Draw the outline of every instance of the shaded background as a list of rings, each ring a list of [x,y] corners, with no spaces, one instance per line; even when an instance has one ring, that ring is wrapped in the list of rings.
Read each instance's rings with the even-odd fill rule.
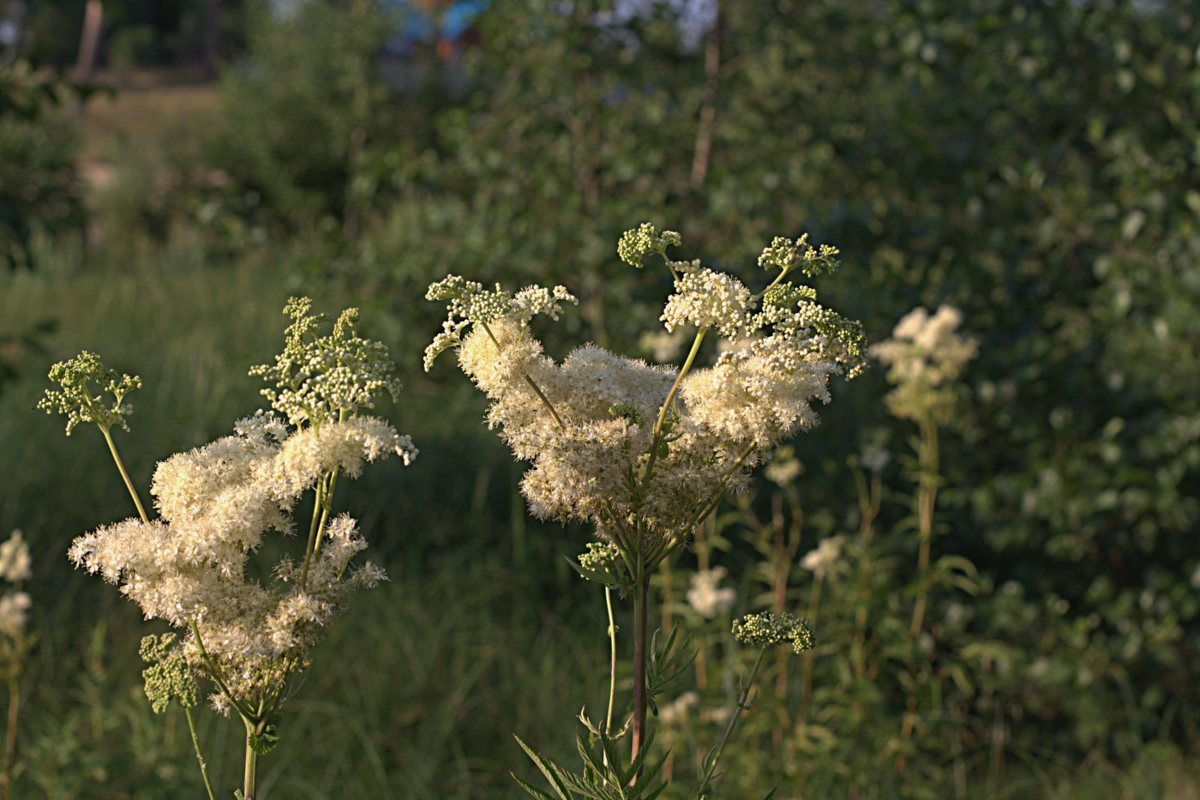
[[[360,305],[363,333],[391,346],[406,388],[400,404],[379,410],[423,450],[413,468],[384,464],[341,494],[393,581],[360,597],[321,648],[260,771],[264,797],[513,797],[509,768],[533,780],[511,732],[568,764],[573,758],[573,710],[602,706],[607,664],[602,598],[566,567],[590,533],[528,521],[515,488],[521,469],[481,423],[484,402],[447,361],[425,375],[419,357],[443,316],[423,290],[451,271],[484,282],[565,284],[582,300],[545,339],[557,357],[584,340],[649,359],[668,275],[625,268],[614,252],[619,233],[646,220],[683,233],[682,252],[761,285],[754,260],[774,235],[801,235],[842,248],[843,270],[817,285],[823,300],[883,339],[910,308],[957,305],[981,350],[964,378],[956,423],[943,434],[935,556],[964,556],[979,570],[971,590],[917,573],[911,424],[886,416],[884,369],[836,387],[820,427],[793,442],[804,472],[789,486],[767,483],[723,510],[703,541],[662,577],[659,607],[697,633],[712,667],[693,687],[715,706],[730,700],[742,656],[724,642],[728,623],[690,613],[683,596],[697,564],[726,566],[742,613],[772,606],[770,564],[794,563],[827,536],[847,536],[845,567],[824,584],[808,698],[800,659],[778,662],[725,777],[724,796],[835,797],[1197,797],[1200,425],[1200,29],[1190,2],[753,2],[749,0],[501,3],[4,0],[0,5],[0,350],[0,533],[19,527],[34,548],[31,627],[39,641],[24,674],[16,797],[184,797],[198,788],[183,715],[153,716],[142,694],[136,641],[157,628],[98,579],[73,572],[63,555],[73,536],[132,513],[98,436],[84,428],[65,440],[60,419],[30,414],[49,364],[87,348],[142,380],[131,434],[117,438],[138,485],[147,486],[156,460],[216,438],[262,403],[246,370],[279,350],[287,295],[308,292],[324,312]],[[719,715],[700,714],[669,732],[680,789],[719,730]],[[237,725],[205,713],[202,731],[215,778],[237,779]],[[797,567],[787,572],[786,607],[813,612],[813,575]],[[908,637],[907,621],[918,586],[931,586],[927,633]],[[865,538],[859,489],[878,477],[882,506]],[[84,35],[88,5],[101,10],[91,55]],[[882,470],[864,469],[863,451],[891,453]],[[792,555],[771,549],[785,531],[800,537]]]

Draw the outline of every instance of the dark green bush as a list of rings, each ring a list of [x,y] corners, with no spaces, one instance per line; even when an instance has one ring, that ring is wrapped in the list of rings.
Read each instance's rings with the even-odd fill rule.
[[[68,97],[68,90],[62,83],[35,73],[26,61],[0,65],[0,256],[10,267],[33,266],[32,240],[38,231],[51,236],[83,227],[84,217],[80,180],[76,166],[78,147],[74,124],[61,107]]]

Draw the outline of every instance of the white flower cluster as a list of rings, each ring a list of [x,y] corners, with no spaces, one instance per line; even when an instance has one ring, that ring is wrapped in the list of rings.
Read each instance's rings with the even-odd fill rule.
[[[0,577],[9,583],[18,585],[31,577],[31,559],[28,547],[19,530],[13,530],[9,539],[0,545]],[[6,592],[0,599],[0,634],[15,640],[23,638],[27,621],[28,611],[31,605],[30,597],[26,592],[15,589]]]
[[[822,578],[834,570],[841,555],[844,540],[842,536],[833,536],[822,540],[816,548],[805,555],[801,562],[802,567],[812,572],[818,577]]]
[[[889,366],[888,380],[897,387],[885,398],[890,411],[898,417],[916,420],[931,420],[941,424],[947,422],[955,401],[953,382],[959,378],[967,362],[979,355],[977,342],[956,332],[962,321],[962,312],[943,304],[932,317],[924,308],[918,307],[902,318],[893,331],[893,339],[872,346],[869,353]]]
[[[290,298],[283,312],[294,320],[286,333],[286,346],[273,365],[257,365],[248,374],[274,381],[276,388],[261,391],[275,409],[285,415],[292,425],[321,424],[326,420],[357,411],[361,408],[373,408],[374,397],[385,391],[395,400],[401,386],[392,375],[394,368],[387,347],[379,342],[358,337],[353,328],[358,319],[358,309],[346,309],[333,324],[332,332],[324,336],[318,335],[319,329],[329,321],[325,315],[309,315],[312,303],[310,298]]]
[[[675,280],[676,292],[669,298],[661,318],[670,333],[677,327],[690,324],[707,328],[715,328],[726,338],[734,342],[750,336],[753,330],[750,316],[755,304],[750,292],[739,280],[727,274],[703,268],[683,270]]]
[[[656,445],[655,426],[680,371],[617,355],[590,344],[574,350],[560,366],[544,355],[542,345],[531,333],[527,321],[550,302],[544,289],[530,288],[511,298],[455,276],[431,286],[426,298],[450,301],[444,331],[426,351],[426,369],[440,351],[457,345],[459,364],[491,401],[487,416],[519,458],[534,463],[521,485],[533,513],[542,518],[585,520],[607,530],[614,525],[647,532],[671,546],[685,540],[704,509],[728,489],[736,491],[747,485],[749,469],[765,460],[779,441],[817,422],[813,401],[829,402],[828,377],[844,372],[852,376],[863,368],[861,327],[815,305],[812,290],[766,293],[763,313],[751,314],[756,301],[737,279],[688,263],[667,260],[678,281],[663,316],[669,327],[686,323],[714,327],[729,338],[749,338],[744,347],[725,353],[713,367],[690,370],[665,415]],[[679,241],[677,235],[645,225],[622,238],[620,256],[633,265]],[[518,299],[529,295],[541,298],[537,305]]]
[[[148,523],[132,518],[77,538],[68,553],[74,563],[120,586],[122,592],[140,605],[147,618],[160,618],[181,629],[197,623],[206,653],[222,667],[231,691],[238,697],[255,697],[268,683],[287,679],[277,666],[286,661],[298,662],[318,639],[319,629],[339,613],[350,591],[386,579],[383,571],[370,563],[344,576],[349,561],[366,546],[351,518],[340,515],[329,522],[322,534],[322,545],[301,587],[296,566],[286,559],[276,567],[276,581],[267,588],[243,575],[247,557],[261,545],[264,531],[292,531],[291,510],[301,495],[336,468],[354,478],[365,463],[396,454],[408,463],[417,454],[410,441],[376,418],[357,416],[292,433],[269,412],[238,422],[235,434],[159,463],[151,490],[162,518]],[[189,662],[202,669],[198,643],[189,634],[184,643]]]
[[[686,594],[689,605],[698,613],[707,619],[712,619],[730,611],[736,603],[737,591],[730,587],[720,588],[720,581],[729,574],[724,567],[719,566],[708,570],[703,570],[690,577],[690,587]]]

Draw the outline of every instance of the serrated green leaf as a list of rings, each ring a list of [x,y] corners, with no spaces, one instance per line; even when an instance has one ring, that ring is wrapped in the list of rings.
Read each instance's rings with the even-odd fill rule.
[[[566,559],[570,566],[584,578],[604,585],[615,590],[620,588],[620,584],[617,578],[611,575],[586,568],[572,559],[568,557]]]
[[[257,755],[265,755],[269,753],[277,746],[279,740],[276,725],[268,725],[261,735],[254,734],[252,733],[248,735],[248,745]]]
[[[545,792],[530,785],[511,772],[509,776],[512,776],[515,782],[529,794],[539,800],[555,800],[552,796]]]
[[[537,766],[556,791],[560,800],[573,800],[572,796],[562,781],[558,773],[558,768],[553,763],[530,748],[518,737],[514,734],[514,738],[527,755]]]

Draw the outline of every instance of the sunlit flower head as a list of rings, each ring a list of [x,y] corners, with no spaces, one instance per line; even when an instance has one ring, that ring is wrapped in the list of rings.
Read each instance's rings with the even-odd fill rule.
[[[520,485],[534,515],[545,518],[586,521],[610,531],[638,530],[669,549],[684,541],[717,496],[746,487],[750,469],[766,461],[777,443],[818,422],[814,404],[829,401],[829,377],[840,374],[853,378],[865,365],[862,327],[816,304],[814,290],[778,282],[792,270],[809,275],[833,269],[835,249],[811,249],[805,240],[776,240],[759,261],[764,268],[780,271],[772,288],[757,298],[735,277],[665,256],[666,248],[679,245],[679,235],[647,224],[624,234],[618,248],[621,259],[640,267],[648,255],[663,256],[675,279],[675,291],[667,300],[662,317],[668,329],[708,329],[736,344],[709,367],[691,366],[680,384],[680,367],[650,365],[588,344],[573,350],[561,364],[547,357],[527,324],[534,314],[559,315],[561,302],[575,301],[564,288],[530,287],[512,296],[453,275],[431,286],[426,298],[447,302],[448,316],[442,331],[426,351],[426,369],[446,349],[456,349],[459,364],[491,401],[486,418],[519,457],[533,464]]]
[[[886,398],[888,409],[897,417],[943,424],[949,421],[956,399],[954,383],[960,376],[967,362],[979,355],[977,341],[955,332],[962,321],[961,311],[943,304],[932,317],[924,308],[916,308],[900,320],[893,332],[893,338],[872,346],[869,353],[888,366],[888,379],[895,387]]]

